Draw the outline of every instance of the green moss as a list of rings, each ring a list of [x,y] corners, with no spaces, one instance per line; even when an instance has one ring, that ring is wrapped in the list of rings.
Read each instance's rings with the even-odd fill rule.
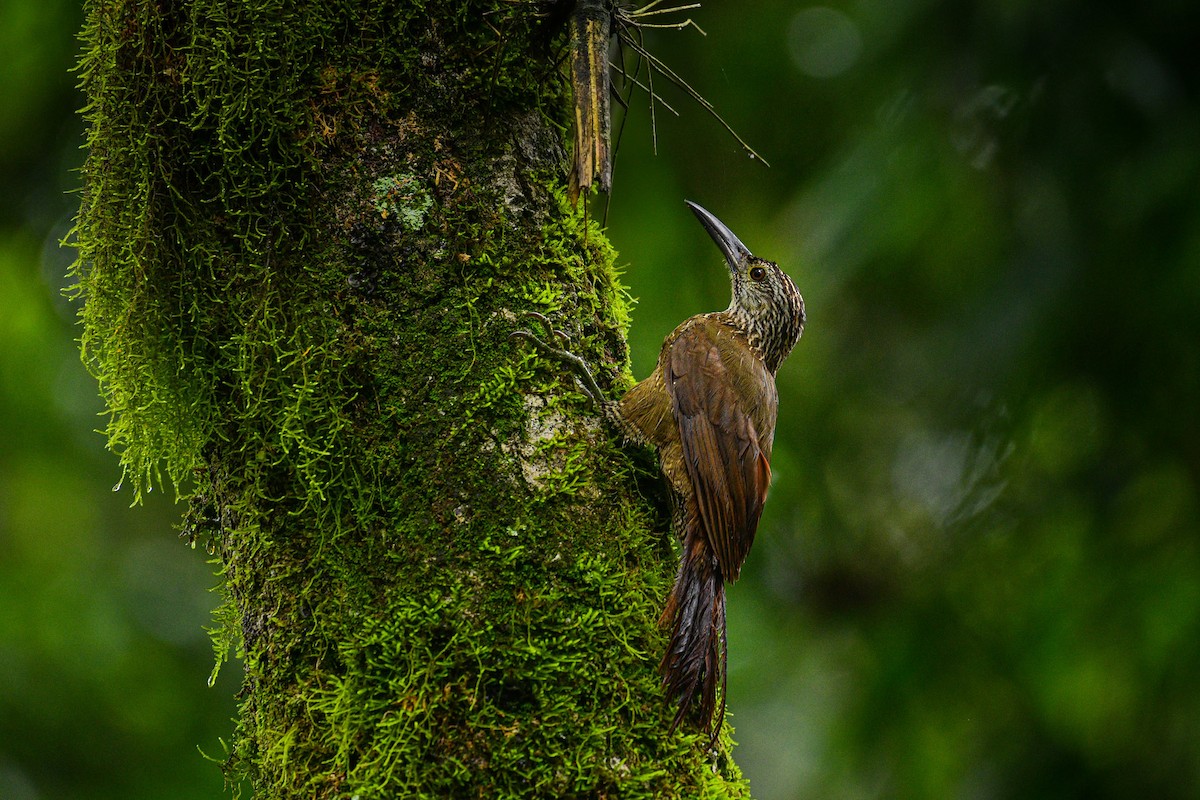
[[[510,339],[528,309],[549,314],[613,391],[630,384],[624,338],[629,308],[604,234],[564,198],[560,132],[545,122],[546,109],[567,109],[551,56],[537,57],[540,19],[521,3],[465,3],[452,13],[415,4],[203,2],[167,9],[113,0],[91,4],[81,71],[91,132],[78,237],[84,359],[98,378],[110,412],[108,435],[137,494],[165,479],[191,501],[187,531],[217,555],[228,594],[213,637],[219,663],[235,645],[246,666],[246,688],[227,770],[264,797],[476,797],[484,784],[498,796],[599,797],[742,796],[746,787],[732,764],[712,760],[700,736],[665,735],[669,719],[655,669],[664,639],[654,623],[674,570],[654,508],[637,492],[630,456],[595,422],[568,375]]]

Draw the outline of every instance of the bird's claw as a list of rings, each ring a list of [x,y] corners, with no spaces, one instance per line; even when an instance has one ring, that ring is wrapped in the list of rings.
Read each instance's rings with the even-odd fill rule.
[[[539,323],[549,335],[550,338],[564,344],[568,341],[567,333],[554,328],[553,324],[547,316],[537,311],[527,310],[524,314]],[[532,331],[524,330],[518,330],[511,333],[510,338],[522,338],[535,343],[540,349],[554,349],[541,340]]]
[[[549,344],[532,331],[528,330],[518,330],[510,334],[510,338],[519,338],[530,342],[545,355],[552,357],[560,361],[570,361],[563,356],[575,357],[563,348]],[[543,336],[564,345],[569,341],[568,335],[563,331],[556,329],[550,319],[543,313],[527,309],[524,314],[539,324],[544,330]]]
[[[510,338],[524,339],[534,346],[542,356],[558,361],[570,369],[578,380],[584,392],[594,404],[600,402],[603,396],[595,380],[583,359],[562,347],[557,347],[548,343],[530,330],[516,330],[510,334]],[[544,328],[547,338],[565,345],[569,340],[566,333],[555,328],[549,318],[540,312],[528,310],[525,314]]]

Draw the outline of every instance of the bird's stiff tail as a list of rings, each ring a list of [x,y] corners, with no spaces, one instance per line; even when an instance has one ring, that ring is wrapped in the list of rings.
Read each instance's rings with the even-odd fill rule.
[[[670,730],[675,730],[690,711],[708,733],[718,734],[724,717],[726,658],[726,630],[724,581],[714,555],[704,538],[693,529],[685,539],[678,574],[659,622],[671,628],[670,641],[659,668],[668,698],[677,701],[678,708]],[[718,682],[721,686],[721,704],[714,729],[713,718],[716,706]]]

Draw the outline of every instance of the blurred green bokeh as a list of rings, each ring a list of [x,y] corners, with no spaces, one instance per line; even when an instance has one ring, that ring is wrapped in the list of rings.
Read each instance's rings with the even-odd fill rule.
[[[1200,76],[1193,56],[1200,6],[1157,0],[1120,8],[1077,2],[904,2],[708,4],[689,13],[707,31],[655,31],[650,46],[707,97],[772,166],[749,159],[717,124],[658,75],[654,85],[683,116],[656,108],[658,155],[653,155],[646,95],[635,93],[621,142],[608,221],[638,303],[631,339],[636,375],[650,371],[662,337],[688,314],[725,307],[728,288],[718,254],[681,202],[686,196],[718,214],[759,254],[783,263],[806,295],[808,331],[780,376],[781,409],[772,492],[754,552],[730,599],[730,691],[742,765],[758,798],[1071,798],[1200,796],[1200,248]],[[100,403],[75,351],[74,308],[59,295],[71,255],[57,245],[70,226],[81,130],[70,68],[80,10],[69,0],[8,0],[0,15],[0,329],[0,799],[220,797],[221,774],[198,750],[219,758],[239,678],[231,665],[209,689],[212,567],[172,535],[180,509],[163,497],[134,510],[98,434]]]
[[[0,175],[0,377],[0,799],[97,798],[213,798],[223,795],[221,770],[199,753],[222,757],[221,737],[229,735],[239,677],[228,667],[211,689],[212,647],[205,632],[218,597],[210,590],[218,582],[203,553],[184,548],[173,533],[181,508],[158,495],[141,508],[130,509],[131,492],[109,490],[121,479],[118,467],[95,429],[104,427],[96,385],[80,364],[74,308],[61,294],[73,252],[58,245],[69,230],[76,203],[82,124],[74,112],[81,104],[71,73],[81,15],[79,4],[68,0],[9,0],[0,9]]]

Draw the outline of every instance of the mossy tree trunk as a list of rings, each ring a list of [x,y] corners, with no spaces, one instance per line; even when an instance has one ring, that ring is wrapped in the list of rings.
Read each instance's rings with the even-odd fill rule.
[[[89,4],[81,71],[90,131],[78,236],[83,350],[111,411],[108,433],[136,493],[166,480],[191,501],[186,531],[217,554],[227,597],[217,635],[218,659],[234,643],[247,673],[229,770],[263,797],[696,797],[746,794],[738,769],[695,734],[666,735],[669,718],[654,669],[664,641],[654,622],[674,568],[662,519],[637,489],[633,461],[592,418],[568,378],[508,339],[527,309],[549,314],[610,387],[626,386],[626,306],[603,234],[564,199],[567,92],[557,67],[562,27],[531,3],[491,0],[431,4],[368,0],[96,0]]]

